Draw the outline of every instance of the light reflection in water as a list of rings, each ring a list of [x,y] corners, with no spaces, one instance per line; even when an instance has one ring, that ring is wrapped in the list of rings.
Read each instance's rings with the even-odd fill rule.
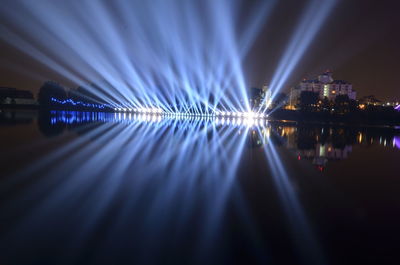
[[[24,216],[9,232],[9,240],[30,235],[27,244],[39,244],[43,231],[56,235],[47,239],[55,244],[62,230],[75,232],[60,236],[64,243],[72,249],[71,257],[79,256],[81,250],[101,231],[102,237],[97,244],[99,253],[116,251],[127,246],[135,246],[139,260],[157,259],[158,254],[172,250],[159,243],[167,238],[172,248],[188,238],[194,242],[191,246],[195,251],[191,257],[199,261],[202,257],[216,255],[221,250],[218,246],[229,205],[238,212],[241,220],[246,226],[255,248],[261,261],[267,260],[269,254],[264,250],[269,243],[258,239],[258,228],[253,219],[237,179],[238,170],[247,148],[259,149],[264,153],[269,172],[264,173],[270,175],[282,206],[292,239],[297,243],[298,254],[309,264],[323,262],[323,250],[318,249],[318,237],[313,233],[308,216],[300,201],[285,162],[281,159],[279,150],[281,146],[291,150],[299,160],[310,159],[317,167],[325,167],[330,159],[344,159],[351,154],[351,147],[355,144],[368,146],[375,139],[376,144],[386,142],[398,147],[398,137],[378,131],[328,126],[290,126],[280,123],[238,118],[208,119],[179,117],[175,118],[157,115],[117,113],[65,112],[41,113],[37,121],[40,130],[47,136],[56,137],[66,131],[79,136],[34,163],[17,174],[8,185],[1,186],[5,194],[16,186],[23,187],[19,194],[24,194],[7,206],[6,211],[17,205],[23,206],[28,201],[33,203],[24,211]],[[184,262],[190,263],[190,258]]]
[[[399,149],[400,149],[400,136],[395,136],[394,139],[395,146]]]
[[[61,111],[43,115],[38,119],[38,123],[47,134],[52,128],[80,132],[82,128],[96,124],[76,139],[37,161],[17,174],[13,179],[12,187],[17,183],[33,182],[18,202],[22,204],[26,201],[36,202],[26,212],[25,217],[10,233],[15,238],[29,233],[33,242],[40,236],[34,231],[43,231],[45,223],[57,223],[57,229],[67,229],[61,225],[79,224],[67,238],[65,243],[79,250],[94,236],[103,222],[109,222],[107,236],[99,245],[100,249],[116,250],[115,242],[121,242],[121,234],[127,235],[129,244],[134,244],[132,240],[140,240],[140,249],[150,251],[141,251],[137,254],[141,259],[150,260],[154,258],[153,253],[163,252],[162,246],[157,245],[159,238],[168,237],[172,225],[177,232],[174,236],[177,243],[182,241],[188,234],[197,240],[195,256],[216,255],[212,242],[218,239],[222,221],[225,215],[227,201],[234,199],[234,203],[241,213],[246,211],[243,207],[243,202],[235,204],[242,197],[235,178],[243,150],[248,143],[249,131],[256,122],[244,119],[205,120],[195,117],[188,119],[183,117],[176,119],[154,115],[136,115],[107,113],[69,112]],[[191,225],[196,216],[194,231],[186,231]],[[59,234],[50,228],[51,233]]]

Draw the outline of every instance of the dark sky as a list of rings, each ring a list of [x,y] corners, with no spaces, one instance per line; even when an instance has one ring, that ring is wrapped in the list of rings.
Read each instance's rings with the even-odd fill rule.
[[[383,100],[400,99],[400,75],[398,71],[400,67],[400,1],[394,0],[338,0],[336,6],[296,67],[285,84],[285,88],[292,86],[304,78],[312,78],[326,69],[334,70],[334,78],[350,81],[360,96],[374,94]],[[298,23],[307,2],[306,0],[279,0],[271,16],[265,24],[244,63],[246,76],[248,80],[249,86],[259,86],[264,82],[270,82],[279,61]],[[42,67],[36,62],[0,40],[0,86],[9,86],[28,89],[36,92],[42,81],[48,79],[58,80],[63,78]],[[4,21],[0,17],[0,24],[7,26]],[[248,1],[250,6],[254,1]]]
[[[400,76],[399,72],[400,66],[400,1],[392,0],[377,1],[373,0],[340,0],[337,4],[322,28],[313,41],[307,52],[299,63],[288,81],[287,86],[295,84],[303,78],[312,78],[327,69],[334,70],[334,78],[350,81],[360,96],[374,94],[383,99],[400,99]],[[258,61],[251,69],[249,76],[258,83],[263,81],[257,78],[263,78],[263,73],[268,73],[264,78],[268,82],[276,66],[273,62],[278,61],[281,54],[284,50],[297,22],[302,9],[307,1],[281,1],[270,21],[266,26],[253,48],[251,56],[249,56],[248,61]]]

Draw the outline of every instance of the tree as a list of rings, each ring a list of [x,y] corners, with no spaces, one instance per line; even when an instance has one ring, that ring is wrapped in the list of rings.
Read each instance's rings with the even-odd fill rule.
[[[311,111],[309,110],[314,110],[319,98],[319,94],[317,92],[307,91],[302,91],[300,95],[300,106],[302,110],[306,110]]]
[[[370,105],[376,105],[381,103],[381,100],[377,99],[374,95],[368,95],[370,96],[365,96],[360,99],[360,103],[366,104],[368,105],[372,104]]]
[[[337,95],[335,99],[335,111],[342,114],[350,111],[350,100],[348,96],[349,95]]]
[[[254,87],[250,88],[250,104],[252,108],[257,107],[259,107],[262,102],[263,98],[262,91],[260,88],[259,88]]]
[[[285,93],[281,92],[279,93],[275,96],[273,100],[273,105],[274,103],[275,107],[280,107],[286,104],[288,100],[288,96]]]
[[[42,106],[51,106],[58,105],[58,103],[51,100],[53,98],[61,101],[66,99],[67,98],[67,94],[64,88],[59,84],[55,82],[50,81],[46,81],[41,87],[38,94],[38,101],[41,107]]]
[[[330,111],[331,108],[333,103],[326,97],[324,97],[323,101],[322,99],[321,107],[322,111]]]

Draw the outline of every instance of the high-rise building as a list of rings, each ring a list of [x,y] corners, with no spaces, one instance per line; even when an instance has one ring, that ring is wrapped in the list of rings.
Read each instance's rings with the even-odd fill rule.
[[[349,99],[356,100],[356,91],[353,90],[352,84],[346,81],[342,80],[334,80],[332,76],[332,72],[328,70],[320,75],[319,75],[317,79],[305,79],[300,82],[296,87],[291,90],[291,94],[290,96],[291,100],[299,98],[301,92],[305,91],[309,91],[318,93],[320,99],[326,98],[329,100],[335,100],[336,96],[341,95],[348,95]]]

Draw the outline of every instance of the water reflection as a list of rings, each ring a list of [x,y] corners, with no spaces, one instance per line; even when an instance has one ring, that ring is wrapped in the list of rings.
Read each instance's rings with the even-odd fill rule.
[[[264,263],[272,259],[269,251],[270,239],[261,233],[266,228],[256,220],[250,206],[261,204],[261,208],[279,221],[273,225],[273,231],[282,224],[286,237],[283,241],[291,241],[295,247],[293,260],[301,259],[306,264],[324,264],[325,250],[320,248],[319,238],[299,197],[295,179],[281,154],[282,149],[289,150],[291,160],[308,160],[320,170],[330,165],[328,161],[346,159],[351,156],[354,145],[365,147],[377,144],[387,148],[398,148],[399,138],[396,129],[334,126],[297,125],[274,121],[237,119],[201,119],[197,117],[175,117],[118,113],[65,112],[56,111],[33,114],[29,121],[35,120],[40,132],[50,140],[67,139],[45,155],[19,169],[17,173],[1,181],[1,193],[4,197],[0,210],[12,217],[0,231],[0,247],[34,248],[32,256],[22,257],[11,251],[3,255],[6,260],[29,261],[45,261],[49,263],[97,263],[101,260],[107,263],[128,263],[115,258],[121,256],[136,264],[159,264],[168,259],[170,264],[222,264],[237,256],[242,263]],[[271,181],[269,193],[262,189],[262,194],[277,194],[268,196],[268,201],[279,204],[281,212],[264,201],[248,201],[256,187],[244,192],[238,176],[251,178],[254,174]],[[251,168],[246,160],[250,156],[262,160],[262,169],[251,173]],[[47,250],[51,245],[60,246],[60,250],[49,259]],[[18,115],[5,115],[7,125],[16,123]],[[236,232],[239,223],[240,239],[233,242],[228,235]],[[242,253],[233,251],[240,246]],[[298,174],[307,175],[307,171]]]
[[[84,253],[79,250],[100,234],[101,240],[95,245],[100,251],[96,252],[96,259],[105,252],[114,257],[129,246],[130,257],[135,264],[145,264],[160,263],[165,256],[173,256],[183,264],[192,264],[193,260],[202,260],[211,257],[219,259],[222,254],[212,242],[220,240],[221,222],[225,215],[227,202],[230,198],[237,210],[244,207],[237,204],[242,195],[236,183],[235,176],[252,122],[235,121],[236,126],[228,126],[224,121],[218,122],[196,118],[186,119],[174,119],[160,116],[77,112],[40,113],[36,123],[44,136],[53,138],[68,132],[80,137],[59,147],[48,155],[25,167],[0,186],[3,194],[18,194],[1,208],[5,212],[24,216],[7,229],[7,236],[0,242],[19,247],[36,246],[40,247],[34,255],[36,260],[45,255],[43,251],[51,244],[62,244],[63,249],[76,249],[63,255],[61,259],[80,259]],[[190,239],[197,239],[188,244],[193,252],[181,255],[175,248]],[[44,241],[40,240],[45,229],[48,235]],[[107,231],[100,231],[106,222]],[[17,257],[18,261],[23,261],[24,257]],[[159,244],[160,240],[169,244]]]
[[[353,149],[353,145],[359,145],[365,147],[371,146],[375,143],[384,147],[393,148],[398,148],[395,141],[398,137],[399,131],[393,128],[364,127],[340,126],[330,126],[301,125],[294,127],[285,127],[279,126],[276,131],[281,137],[285,139],[285,147],[296,152],[298,160],[306,159],[311,161],[315,165],[318,170],[322,171],[327,165],[329,161],[342,160],[349,158]]]
[[[284,146],[290,149],[299,151],[299,155],[304,158],[325,157],[329,160],[332,159],[346,159],[351,151],[353,145],[358,145],[369,146],[377,143],[386,147],[395,147],[400,149],[399,138],[399,128],[346,126],[306,125],[301,125],[254,119],[232,118],[212,118],[204,119],[197,117],[165,117],[158,115],[142,114],[65,111],[41,112],[38,116],[36,112],[28,111],[24,112],[18,111],[6,111],[0,113],[0,125],[6,126],[31,123],[36,119],[39,130],[46,136],[55,136],[67,131],[82,127],[88,124],[117,123],[123,123],[128,124],[134,122],[139,122],[172,124],[175,120],[177,125],[183,121],[200,121],[217,126],[243,127],[252,128],[248,141],[248,144],[253,147],[260,147],[267,143],[269,138],[273,137],[275,145]]]
[[[70,130],[76,128],[82,127],[88,124],[99,123],[122,123],[126,124],[147,123],[158,123],[158,126],[186,124],[185,130],[189,129],[187,124],[204,123],[204,126],[211,126],[215,128],[219,128],[226,126],[237,129],[238,135],[245,128],[250,131],[247,141],[250,147],[261,147],[267,143],[271,137],[274,139],[274,144],[280,146],[281,145],[298,152],[300,160],[303,158],[313,160],[316,165],[319,165],[322,160],[324,166],[328,160],[338,160],[348,158],[352,150],[352,145],[358,145],[369,146],[377,143],[385,147],[394,147],[399,148],[399,137],[400,130],[388,127],[367,127],[351,126],[319,125],[301,125],[258,119],[230,118],[210,118],[190,117],[180,116],[176,117],[146,114],[118,113],[84,112],[68,111],[52,111],[39,114],[38,125],[41,131],[44,135],[48,135],[50,130],[54,130],[54,134],[59,134],[64,130]],[[13,119],[15,113],[12,114],[8,113],[7,123],[29,122],[33,119],[23,115],[21,116],[26,118]]]
[[[400,136],[395,136],[393,142],[395,147],[396,146],[399,150],[400,148]]]
[[[0,126],[11,126],[21,124],[27,124],[31,123],[36,115],[36,112],[18,111],[0,111]]]

